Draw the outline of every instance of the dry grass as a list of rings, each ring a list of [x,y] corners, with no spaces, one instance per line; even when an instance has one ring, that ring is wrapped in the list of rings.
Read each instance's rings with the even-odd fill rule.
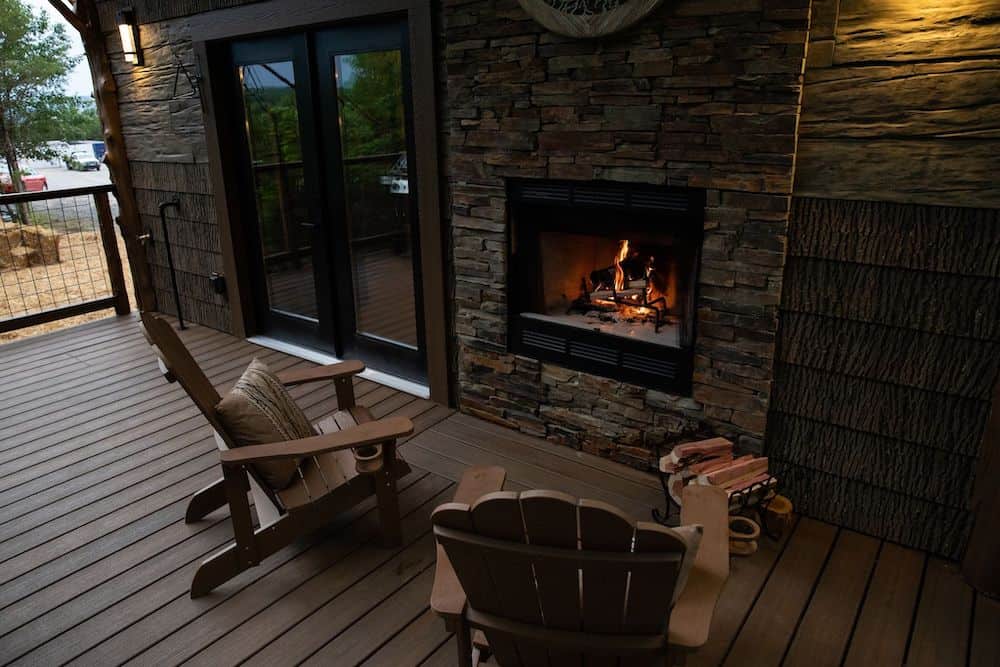
[[[98,232],[63,233],[60,245],[60,263],[18,269],[10,268],[0,269],[0,319],[28,314],[103,297],[111,295],[102,243]],[[106,317],[114,313],[111,308],[0,334],[0,344],[51,331],[65,328]],[[118,242],[130,303],[135,306],[134,292],[123,240],[119,237]]]

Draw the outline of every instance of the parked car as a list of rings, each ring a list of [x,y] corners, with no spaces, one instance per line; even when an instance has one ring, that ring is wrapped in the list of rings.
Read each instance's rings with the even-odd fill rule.
[[[22,190],[29,192],[36,192],[48,189],[47,178],[43,175],[35,174],[29,170],[22,170],[21,174]],[[15,191],[8,171],[4,170],[0,174],[0,193],[8,194]]]
[[[100,170],[100,163],[92,152],[82,151],[77,151],[66,157],[66,163],[67,169],[82,171],[95,170]]]

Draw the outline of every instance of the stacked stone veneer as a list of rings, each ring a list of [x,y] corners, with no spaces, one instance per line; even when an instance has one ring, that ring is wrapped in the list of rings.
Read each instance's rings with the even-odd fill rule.
[[[450,198],[459,402],[462,410],[564,444],[645,467],[653,446],[684,430],[705,429],[738,437],[744,446],[758,447],[764,432],[771,385],[804,55],[809,21],[809,0],[668,0],[635,28],[608,38],[589,41],[570,40],[547,32],[528,17],[515,0],[443,0],[441,21],[447,82],[442,106],[447,134],[446,164]],[[507,177],[627,181],[706,188],[705,236],[698,288],[697,339],[693,396],[679,397],[506,353],[506,181]]]

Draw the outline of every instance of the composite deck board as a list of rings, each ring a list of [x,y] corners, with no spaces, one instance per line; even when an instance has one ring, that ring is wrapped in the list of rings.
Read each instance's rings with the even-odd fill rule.
[[[776,540],[765,539],[760,542],[758,552],[752,557],[731,559],[730,576],[717,604],[717,610],[713,617],[708,640],[702,648],[688,659],[689,667],[713,667],[722,663],[745,620],[750,613],[758,597],[794,530],[794,525]]]
[[[897,665],[903,663],[926,558],[923,553],[893,544],[885,543],[882,547],[874,573],[857,624],[845,662],[846,666],[885,665]]]
[[[454,667],[456,663],[457,647],[456,639],[452,636],[418,664],[422,667]]]
[[[376,543],[366,544],[333,567],[326,567],[303,584],[293,574],[281,569],[270,577],[285,593],[273,601],[261,598],[261,593],[247,591],[269,606],[268,613],[241,620],[236,613],[226,620],[234,626],[190,659],[190,664],[231,664],[253,658],[261,662],[276,654],[282,656],[284,647],[299,650],[311,642],[322,642],[331,637],[338,622],[349,623],[356,619],[349,605],[361,605],[366,600],[381,599],[379,591],[391,591],[407,579],[398,578],[413,571],[417,565],[433,563],[433,553],[427,556],[431,540],[429,514],[439,499],[448,499],[453,492],[451,484],[443,487],[419,512],[404,519],[404,544],[400,550],[381,549]],[[312,643],[313,650],[322,644]],[[435,475],[433,479],[443,481]]]
[[[840,665],[877,556],[879,545],[878,540],[844,529],[839,535],[813,596],[799,626],[783,664],[789,667],[836,667]]]
[[[969,667],[988,667],[1000,665],[1000,620],[1000,600],[989,598],[979,593],[976,597],[974,612],[974,627],[970,649]]]
[[[906,661],[907,666],[924,667],[961,664],[966,660],[974,597],[973,591],[962,583],[960,574],[953,564],[947,563],[940,558],[932,557],[927,562],[925,578]]]
[[[814,586],[820,575],[837,532],[833,526],[808,519],[801,519],[733,645],[724,664],[735,667],[747,665],[762,667],[780,664],[798,623],[807,605]]]
[[[608,500],[644,521],[663,501],[658,481],[651,475],[497,426],[366,380],[355,380],[357,399],[378,417],[397,415],[413,419],[416,431],[399,449],[415,470],[400,483],[405,543],[397,549],[381,548],[372,500],[337,518],[322,532],[299,541],[202,599],[189,599],[190,579],[200,560],[232,541],[226,508],[188,526],[182,519],[189,494],[220,475],[212,432],[181,389],[164,382],[132,316],[126,315],[0,346],[0,425],[0,664],[227,664],[455,665],[455,643],[426,605],[435,556],[429,512],[454,493],[454,484],[469,464],[502,464],[509,470],[507,489],[547,488]],[[916,552],[804,518],[778,542],[763,539],[757,555],[732,562],[732,573],[719,604],[708,645],[688,659],[691,665],[744,664],[826,664],[846,655],[845,664],[900,664],[907,652],[913,665],[968,656],[973,666],[997,664],[997,602],[973,595],[949,565]],[[181,334],[219,391],[229,388],[255,355],[277,369],[305,367],[310,363],[202,327],[192,326]],[[312,420],[336,408],[335,391],[328,385],[294,387],[291,392]]]
[[[403,667],[425,664],[424,659],[434,653],[438,647],[448,640],[449,636],[445,630],[441,621],[431,610],[427,609],[417,618],[365,660],[362,665],[376,667],[383,665],[396,665]],[[454,663],[456,648],[447,657]]]

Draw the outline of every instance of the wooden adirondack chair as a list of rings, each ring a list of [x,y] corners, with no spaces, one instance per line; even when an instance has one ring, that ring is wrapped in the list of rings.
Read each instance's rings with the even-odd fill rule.
[[[671,610],[675,582],[686,545],[675,533],[657,524],[632,521],[613,506],[552,491],[492,492],[471,501],[468,491],[460,501],[439,506],[431,516],[439,550],[431,607],[457,635],[460,667],[472,664],[473,644],[469,633],[476,630],[476,645],[487,645],[501,667],[528,666],[615,666],[679,664],[690,651],[706,642],[713,611],[729,571],[726,492],[715,487],[697,486],[686,489],[681,523],[703,525],[702,541],[685,587]],[[503,476],[479,472],[481,490]]]
[[[360,362],[353,361],[277,374],[280,381],[287,386],[323,381],[334,381],[339,411],[315,425],[321,435],[288,442],[237,447],[214,411],[221,398],[168,322],[147,312],[142,314],[142,329],[155,353],[161,370],[168,381],[179,383],[213,427],[219,451],[223,477],[195,494],[188,504],[185,519],[190,524],[228,503],[236,542],[205,560],[196,571],[191,588],[192,598],[205,594],[304,535],[317,530],[338,514],[376,495],[383,537],[387,545],[398,545],[402,540],[395,481],[411,470],[396,454],[395,440],[413,432],[412,422],[404,418],[374,420],[368,410],[355,404],[352,377],[365,368]],[[256,462],[301,458],[296,479],[285,489],[273,490],[252,466]],[[251,491],[260,527],[254,528],[247,492]],[[376,455],[356,459],[352,451],[360,447]]]

